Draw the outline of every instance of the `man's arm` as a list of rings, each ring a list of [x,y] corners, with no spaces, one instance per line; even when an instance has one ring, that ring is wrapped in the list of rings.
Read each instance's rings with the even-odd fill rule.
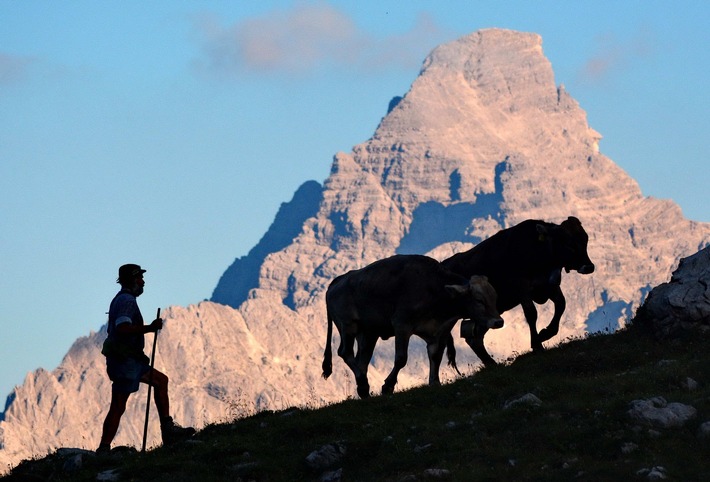
[[[124,322],[116,325],[116,332],[120,334],[143,334],[151,332],[155,332],[162,329],[163,323],[162,318],[156,318],[151,324],[147,325],[139,325],[137,326],[130,323]]]

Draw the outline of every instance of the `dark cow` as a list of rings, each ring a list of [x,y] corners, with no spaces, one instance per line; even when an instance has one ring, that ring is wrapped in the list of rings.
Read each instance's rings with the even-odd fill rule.
[[[502,230],[465,252],[454,255],[440,263],[447,269],[462,276],[485,275],[497,291],[497,308],[500,314],[521,304],[530,330],[532,350],[537,351],[544,349],[541,343],[558,334],[560,319],[566,307],[566,302],[560,286],[563,267],[566,272],[574,270],[582,274],[591,274],[595,268],[587,253],[588,236],[578,219],[571,216],[559,225],[538,220],[526,220],[515,226]],[[495,365],[494,361],[487,352],[482,341],[487,328],[463,322],[461,326],[461,335],[486,366]],[[554,303],[554,315],[549,325],[538,333],[536,326],[537,310],[534,303],[543,304],[550,300]]]
[[[332,372],[331,340],[333,322],[337,327],[341,340],[338,353],[355,375],[358,394],[362,399],[370,395],[367,371],[378,338],[386,339],[395,336],[395,365],[382,386],[382,393],[393,393],[399,371],[407,364],[409,338],[415,333],[426,342],[430,366],[429,385],[439,385],[439,369],[445,347],[453,348],[451,329],[460,318],[469,318],[490,328],[501,327],[503,322],[496,310],[496,292],[483,276],[463,277],[443,269],[438,261],[422,255],[397,255],[373,263],[361,269],[351,271],[332,280],[326,294],[328,332],[323,363],[323,377],[328,378]],[[357,355],[353,354],[355,340],[358,344]]]

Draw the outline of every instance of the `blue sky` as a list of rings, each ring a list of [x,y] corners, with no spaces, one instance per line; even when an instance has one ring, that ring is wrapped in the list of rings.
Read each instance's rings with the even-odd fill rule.
[[[427,53],[439,44],[482,28],[497,27],[539,33],[556,77],[587,112],[590,125],[604,136],[600,149],[638,181],[645,195],[675,200],[689,219],[710,222],[708,89],[710,2],[694,1],[335,1],[330,2],[169,0],[74,1],[0,0],[0,358],[0,398],[37,368],[55,369],[74,340],[105,324],[108,303],[117,289],[115,278],[119,264],[135,261],[148,269],[145,294],[138,300],[147,319],[159,306],[188,305],[208,298],[224,270],[259,241],[282,203],[307,179],[326,180],[333,155],[370,138],[392,97],[406,93]]]

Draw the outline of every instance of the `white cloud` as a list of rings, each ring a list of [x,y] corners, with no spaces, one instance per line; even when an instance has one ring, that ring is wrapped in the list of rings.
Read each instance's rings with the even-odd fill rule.
[[[655,41],[651,32],[647,29],[641,29],[633,38],[626,42],[620,42],[612,33],[599,38],[597,51],[583,66],[578,74],[579,81],[586,83],[601,83],[617,73],[628,68],[634,62],[640,58],[652,55],[655,50]]]
[[[273,73],[285,73],[293,75],[305,75],[325,66],[366,71],[375,71],[392,68],[411,67],[420,65],[424,57],[442,35],[440,30],[428,16],[422,15],[411,30],[402,34],[379,38],[362,30],[345,13],[326,3],[298,3],[286,10],[276,10],[262,17],[246,19],[230,26],[222,26],[214,16],[203,16],[195,21],[201,47],[202,56],[197,63],[200,67],[221,75],[233,75],[242,72]]]

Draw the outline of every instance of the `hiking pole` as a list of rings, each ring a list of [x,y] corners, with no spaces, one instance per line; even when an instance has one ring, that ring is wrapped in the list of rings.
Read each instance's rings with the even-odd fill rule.
[[[157,340],[159,330],[156,330],[154,337],[153,346],[150,363],[150,369],[148,383],[148,393],[146,407],[146,414],[145,419],[143,440],[142,447],[142,452],[145,452],[146,448],[147,437],[147,433],[149,418],[150,403],[152,384],[152,377],[154,365],[155,354],[156,350]],[[160,313],[161,309],[158,307],[157,312],[156,319],[160,318]]]

